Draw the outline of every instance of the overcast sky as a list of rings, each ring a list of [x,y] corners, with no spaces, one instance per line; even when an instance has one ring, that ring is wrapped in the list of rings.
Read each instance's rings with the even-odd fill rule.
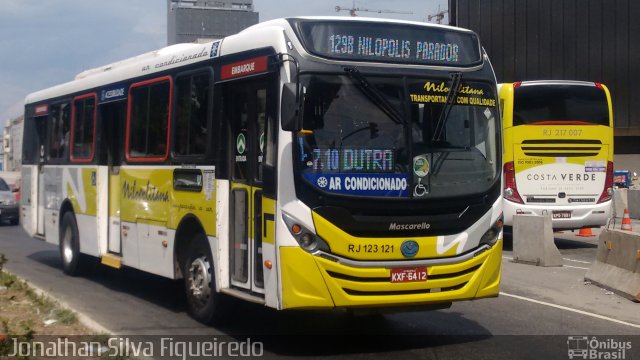
[[[69,81],[79,72],[140,54],[166,46],[166,0],[115,0],[103,1],[81,0],[0,0],[0,124],[23,113],[23,100],[28,93]],[[352,0],[254,0],[255,9],[260,13],[260,21],[283,17],[301,15],[338,15],[347,16],[347,12],[335,13],[335,6],[352,7]],[[412,15],[363,12],[359,15],[425,21],[428,15],[438,11],[438,4],[444,10],[447,6],[447,0],[356,0],[356,8],[378,10],[411,11]]]

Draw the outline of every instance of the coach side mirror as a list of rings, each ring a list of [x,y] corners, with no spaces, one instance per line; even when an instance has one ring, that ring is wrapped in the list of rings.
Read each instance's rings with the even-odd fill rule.
[[[283,86],[281,102],[281,125],[283,130],[288,131],[298,131],[300,128],[300,97],[298,93],[298,88],[296,83],[285,83]]]

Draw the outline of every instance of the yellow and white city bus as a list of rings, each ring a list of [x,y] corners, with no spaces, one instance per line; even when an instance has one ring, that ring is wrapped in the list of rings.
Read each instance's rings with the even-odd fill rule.
[[[184,279],[190,315],[203,322],[216,321],[224,312],[222,304],[235,297],[277,309],[318,308],[444,307],[454,301],[498,296],[502,249],[501,132],[494,72],[474,32],[451,27],[388,20],[302,17],[268,21],[218,41],[205,44],[179,44],[78,74],[73,81],[28,95],[26,99],[22,212],[25,231],[59,245],[65,273],[79,274],[86,256],[99,257],[103,264],[116,268],[127,266],[172,279]]]
[[[555,80],[519,82],[499,85],[499,97],[503,113],[504,141],[504,207],[505,225],[512,226],[514,215],[551,215],[554,229],[575,229],[605,225],[610,215],[613,181],[613,114],[610,94],[606,86],[599,83]]]

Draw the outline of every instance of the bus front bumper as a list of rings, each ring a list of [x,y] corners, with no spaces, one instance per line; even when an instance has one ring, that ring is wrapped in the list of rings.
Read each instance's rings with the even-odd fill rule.
[[[504,224],[507,226],[513,226],[513,215],[533,215],[542,216],[547,215],[552,216],[552,225],[554,229],[577,229],[585,227],[598,227],[606,225],[607,221],[611,215],[611,207],[612,201],[607,201],[603,203],[594,205],[580,205],[558,206],[522,204],[512,202],[504,200],[503,206],[504,216]],[[553,212],[570,211],[570,218],[553,218]]]
[[[471,257],[457,263],[454,258],[446,264],[437,264],[427,267],[427,281],[391,283],[391,269],[387,267],[358,267],[346,265],[334,259],[312,255],[297,247],[280,247],[280,257],[282,273],[282,309],[301,308],[369,308],[415,306],[446,303],[456,301],[498,296],[499,290],[502,255],[502,239],[499,239],[492,247]]]

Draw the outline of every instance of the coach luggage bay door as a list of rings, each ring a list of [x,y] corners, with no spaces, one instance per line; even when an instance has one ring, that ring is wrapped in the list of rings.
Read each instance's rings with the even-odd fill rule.
[[[230,218],[229,251],[230,281],[233,286],[246,289],[258,293],[264,293],[264,286],[262,258],[263,218],[263,156],[265,148],[267,108],[267,80],[242,80],[228,85],[225,98],[226,106],[225,120],[229,125],[229,140],[230,166],[229,170],[230,180],[229,214]]]

